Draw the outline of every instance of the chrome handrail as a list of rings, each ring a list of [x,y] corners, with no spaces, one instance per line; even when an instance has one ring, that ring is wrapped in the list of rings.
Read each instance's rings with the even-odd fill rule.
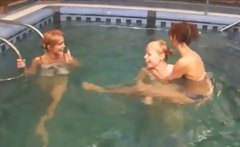
[[[0,23],[10,24],[24,26],[30,28],[36,32],[37,32],[38,35],[42,38],[43,38],[43,34],[36,28],[33,26],[29,24],[20,23],[15,21],[10,20],[6,20],[0,19]],[[22,57],[18,49],[10,42],[6,39],[2,37],[0,37],[0,40],[4,42],[12,48],[10,49],[13,49],[16,54],[20,60],[21,58],[22,60]],[[22,77],[24,74],[24,70],[23,73],[22,73],[18,75],[13,77],[1,79],[0,77],[0,82],[4,81],[8,81]]]
[[[10,20],[6,20],[0,19],[0,23],[3,23],[16,25],[25,26],[30,28],[37,32],[38,35],[42,38],[43,38],[43,34],[36,28],[33,26],[29,24],[20,23],[15,21]]]
[[[16,54],[20,60],[21,58],[22,60],[22,57],[18,49],[10,42],[6,39],[1,37],[0,36],[0,40],[4,42],[12,48],[10,49],[13,49]],[[18,75],[13,77],[5,78],[1,79],[0,77],[0,82],[4,81],[8,81],[22,77],[24,74],[24,72]]]
[[[236,22],[235,22],[225,27],[220,30],[222,32],[234,26],[239,24],[240,22],[240,21]]]

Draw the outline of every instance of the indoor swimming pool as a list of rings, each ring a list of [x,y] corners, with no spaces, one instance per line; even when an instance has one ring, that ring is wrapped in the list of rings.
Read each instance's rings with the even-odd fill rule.
[[[108,24],[100,22],[67,21],[61,23],[60,27],[65,36],[65,43],[72,53],[81,63],[81,67],[73,71],[70,75],[67,90],[58,104],[53,117],[44,123],[44,134],[37,134],[36,129],[41,121],[41,117],[45,114],[51,102],[51,98],[47,93],[40,90],[35,81],[37,77],[24,77],[14,80],[0,83],[0,146],[9,147],[43,147],[44,137],[48,139],[47,147],[181,147],[185,146],[190,147],[240,147],[240,114],[240,81],[239,76],[240,72],[239,65],[240,61],[239,32],[226,32],[210,31],[202,32],[199,40],[193,43],[191,47],[199,53],[205,62],[207,71],[213,72],[215,80],[215,90],[213,98],[199,107],[192,105],[178,105],[157,101],[151,105],[147,105],[142,102],[142,97],[117,94],[104,94],[83,90],[82,82],[87,81],[103,86],[129,82],[133,81],[136,75],[144,63],[145,46],[150,41],[161,38],[169,42],[167,28],[148,29],[139,26]],[[32,33],[20,39],[14,44],[19,50],[29,66],[32,59],[42,53],[40,38],[36,33]],[[6,50],[1,53],[0,64],[1,77],[18,74],[22,72],[16,69],[15,64],[16,57],[12,50]],[[42,26],[40,30],[42,32],[55,28],[54,24],[50,21],[48,25]],[[169,62],[174,63],[178,57],[176,51],[174,56],[170,57]]]
[[[82,63],[82,67],[76,70],[71,74],[67,90],[57,107],[54,117],[45,123],[45,127],[48,133],[49,145],[53,147],[66,146],[72,147],[79,146],[121,147],[134,146],[142,147],[149,146],[178,146],[182,145],[191,146],[217,146],[239,146],[239,108],[239,80],[237,76],[240,72],[237,68],[239,61],[239,47],[237,48],[239,34],[232,38],[224,33],[203,33],[199,41],[193,44],[193,48],[197,50],[203,57],[207,67],[207,70],[213,72],[216,77],[217,90],[218,95],[200,107],[190,106],[179,106],[160,102],[156,102],[149,106],[144,104],[141,97],[136,97],[112,94],[100,94],[83,90],[81,84],[84,80],[102,85],[112,85],[133,80],[139,70],[144,63],[143,57],[145,45],[149,41],[160,37],[167,40],[167,30],[150,30],[142,28],[137,28],[113,26],[91,23],[72,23],[64,22],[61,26],[66,38],[66,45],[70,48],[72,53]],[[42,142],[41,138],[34,133],[40,117],[46,112],[48,106],[51,102],[49,96],[41,91],[34,83],[34,78],[23,78],[5,83],[1,83],[1,127],[0,131],[1,141],[1,146],[10,146],[14,147],[23,146],[28,147],[37,146],[41,146]],[[40,54],[42,51],[39,44],[39,36],[33,34],[15,44],[21,51],[23,56],[30,62],[33,56]],[[50,25],[43,28],[43,32],[53,27]],[[172,57],[169,62],[174,62],[177,57]],[[5,62],[5,66],[10,64]],[[11,61],[16,57],[13,56]]]

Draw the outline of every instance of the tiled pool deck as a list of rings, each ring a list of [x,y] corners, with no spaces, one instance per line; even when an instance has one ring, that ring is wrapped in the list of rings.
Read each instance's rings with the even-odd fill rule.
[[[155,1],[145,1],[147,2],[139,1],[129,1],[125,2],[121,1],[81,1],[77,3],[73,3],[71,1],[67,2],[58,3],[50,2],[39,2],[35,4],[29,5],[28,9],[26,5],[26,7],[18,10],[13,11],[6,15],[2,15],[2,19],[12,20],[28,14],[34,11],[38,10],[47,6],[76,6],[97,7],[95,8],[103,7],[124,8],[139,9],[156,10],[160,11],[177,12],[181,12],[199,14],[205,15],[205,10],[207,9],[208,15],[229,16],[234,16],[239,17],[240,13],[240,8],[238,7],[223,6],[215,5],[208,5],[206,8],[206,5],[204,4],[189,3],[177,2]]]
[[[47,24],[54,21],[53,16],[58,12],[60,21],[73,21],[96,22],[121,25],[141,25],[146,27],[149,22],[149,17],[154,17],[154,26],[162,28],[167,28],[176,22],[184,20],[192,22],[198,29],[207,30],[219,30],[230,24],[240,20],[240,8],[236,7],[228,7],[211,5],[207,6],[210,11],[206,14],[206,6],[202,4],[177,3],[160,1],[161,2],[126,2],[128,3],[113,1],[109,2],[99,1],[85,1],[77,3],[63,2],[64,3],[48,2],[40,2],[26,6],[16,10],[12,11],[5,15],[0,16],[0,19],[5,20],[14,20],[21,23],[26,23],[34,26],[38,29]],[[0,22],[0,36],[5,38],[14,43],[25,36],[33,30],[17,26],[7,25]],[[5,49],[6,45],[0,44],[1,50]],[[239,25],[233,29],[239,32]],[[227,12],[225,14],[221,11]]]

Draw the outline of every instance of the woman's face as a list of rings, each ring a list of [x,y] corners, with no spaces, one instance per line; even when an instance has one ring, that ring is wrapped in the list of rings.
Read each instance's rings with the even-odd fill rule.
[[[60,37],[57,37],[58,42],[56,44],[52,45],[49,46],[49,51],[53,54],[57,56],[61,56],[65,53],[64,52],[65,45],[63,36],[58,36]]]
[[[159,61],[163,61],[164,57],[163,53],[164,52],[160,51],[159,46],[157,43],[153,42],[151,43],[149,43],[146,48],[146,51],[145,56],[144,56],[147,68],[152,69],[150,68],[154,68],[161,62]]]

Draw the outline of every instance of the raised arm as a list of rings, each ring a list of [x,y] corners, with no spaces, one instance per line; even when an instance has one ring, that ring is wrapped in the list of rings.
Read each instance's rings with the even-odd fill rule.
[[[68,51],[65,53],[66,62],[71,66],[69,67],[76,68],[80,66],[80,62],[74,57],[72,56],[70,50],[66,50]]]

